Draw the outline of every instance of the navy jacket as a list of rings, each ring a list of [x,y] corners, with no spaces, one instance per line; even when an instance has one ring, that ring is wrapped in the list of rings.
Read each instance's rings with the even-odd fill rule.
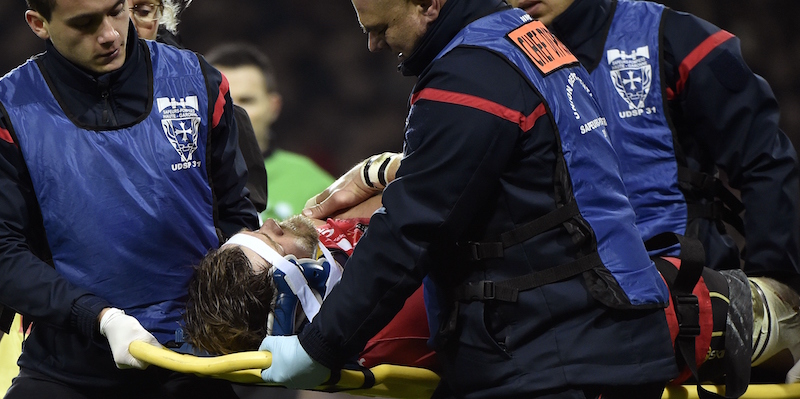
[[[0,303],[30,318],[41,328],[60,332],[56,336],[85,346],[85,357],[68,357],[61,360],[61,367],[47,371],[59,375],[65,381],[80,384],[104,384],[94,379],[100,374],[91,372],[96,377],[88,378],[81,377],[86,367],[113,366],[104,338],[98,335],[97,315],[102,308],[109,306],[106,300],[68,282],[52,268],[51,255],[42,223],[42,216],[24,160],[12,134],[15,128],[4,114],[0,121],[0,226]],[[48,83],[65,112],[75,125],[104,130],[133,125],[151,106],[149,83],[153,73],[147,57],[147,45],[136,37],[135,30],[130,26],[126,62],[120,69],[100,76],[93,76],[69,62],[48,43],[46,52],[36,57],[36,61],[47,77]],[[210,129],[208,150],[204,157],[208,162],[208,170],[214,201],[214,225],[221,240],[244,228],[255,228],[258,224],[254,206],[246,199],[244,162],[237,148],[237,135],[231,100],[227,92],[227,85],[220,73],[201,60],[210,102],[217,105],[218,123]],[[41,358],[25,364],[29,366],[41,363]]]
[[[741,191],[741,200],[745,207],[744,219],[745,249],[741,257],[747,274],[752,276],[765,275],[776,277],[798,288],[800,225],[797,221],[799,216],[800,186],[796,152],[788,138],[778,127],[779,111],[777,102],[768,84],[748,68],[742,57],[738,38],[715,40],[729,36],[721,29],[693,15],[666,9],[662,15],[660,27],[660,64],[662,86],[651,90],[661,90],[668,118],[673,130],[677,156],[692,170],[712,175],[722,169],[730,186]],[[549,28],[567,45],[591,73],[603,59],[605,41],[617,3],[613,0],[577,0],[553,22]],[[686,235],[700,238],[705,247],[708,266],[717,269],[740,268],[740,254],[732,234],[720,222],[707,218],[690,218],[686,227]],[[695,191],[684,190],[687,202],[694,203],[706,201]]]
[[[477,108],[412,98],[413,103],[405,131],[405,155],[397,177],[384,191],[383,209],[371,217],[370,228],[349,261],[342,280],[327,299],[315,320],[300,333],[300,343],[314,359],[333,369],[359,350],[399,309],[428,273],[444,291],[466,281],[510,278],[571,260],[580,246],[563,226],[506,249],[504,258],[471,263],[459,257],[458,243],[469,241],[494,241],[503,233],[554,210],[563,193],[556,184],[560,155],[557,131],[549,114],[542,115],[528,130],[496,114],[529,116],[543,101],[537,92],[507,60],[488,50],[460,46],[434,61],[438,53],[470,22],[507,7],[501,1],[449,0],[414,51],[399,67],[404,74],[419,76],[414,94],[430,88],[473,96],[475,103],[496,103],[495,114]],[[579,276],[520,293],[518,302],[475,302],[460,304],[454,337],[436,347],[444,370],[444,382],[457,396],[518,397],[560,387],[596,384],[637,384],[668,380],[676,371],[663,310],[615,310],[601,305],[587,289],[587,280]],[[627,351],[608,343],[624,341]]]

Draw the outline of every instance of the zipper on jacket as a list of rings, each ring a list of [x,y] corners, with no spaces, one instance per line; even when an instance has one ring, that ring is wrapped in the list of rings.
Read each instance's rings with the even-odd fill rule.
[[[103,100],[103,113],[102,115],[103,123],[108,124],[109,126],[113,126],[117,125],[115,116],[111,107],[109,99],[110,94],[108,91],[104,91],[100,94]]]

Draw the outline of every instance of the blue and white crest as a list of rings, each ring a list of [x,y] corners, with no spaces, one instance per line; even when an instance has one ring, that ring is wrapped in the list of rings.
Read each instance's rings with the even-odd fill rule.
[[[643,46],[638,48],[630,53],[616,49],[611,49],[607,51],[607,58],[610,68],[610,75],[614,86],[619,94],[627,103],[630,110],[643,109],[645,106],[645,100],[650,90],[652,79],[652,73],[653,69],[650,63],[649,46]]]
[[[173,98],[168,98],[164,97],[156,99],[156,104],[160,113],[162,114],[162,127],[166,137],[181,158],[181,162],[187,162],[192,161],[192,157],[194,152],[197,148],[198,131],[200,123],[198,100],[196,96],[189,96],[178,101]]]

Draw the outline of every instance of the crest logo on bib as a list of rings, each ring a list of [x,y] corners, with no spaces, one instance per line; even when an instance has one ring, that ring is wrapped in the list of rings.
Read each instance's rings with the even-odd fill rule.
[[[641,110],[645,108],[645,100],[650,90],[652,79],[652,67],[650,63],[649,46],[643,46],[638,48],[630,53],[616,49],[611,49],[607,51],[607,58],[610,68],[610,75],[614,86],[619,94],[626,102],[630,110]],[[642,112],[635,112],[632,116],[641,115]]]
[[[199,167],[201,163],[199,160],[193,160],[193,154],[198,148],[197,141],[200,122],[198,100],[196,96],[189,96],[177,100],[173,98],[162,97],[155,100],[158,110],[162,115],[162,128],[167,139],[180,157],[181,163],[172,164],[172,170],[178,170]]]

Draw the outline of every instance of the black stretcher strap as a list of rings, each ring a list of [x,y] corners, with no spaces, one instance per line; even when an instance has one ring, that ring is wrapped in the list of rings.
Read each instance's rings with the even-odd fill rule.
[[[666,248],[676,244],[680,245],[681,250],[678,257],[681,261],[679,269],[669,262],[659,257],[653,259],[656,266],[670,289],[674,308],[679,328],[675,342],[676,354],[679,364],[688,367],[697,382],[697,390],[699,399],[716,399],[729,397],[708,391],[701,386],[696,359],[696,337],[700,335],[699,310],[699,302],[693,291],[705,267],[705,254],[702,244],[699,240],[668,232],[659,234],[646,241],[645,245],[648,250],[652,250]],[[731,398],[740,396],[736,395]]]

